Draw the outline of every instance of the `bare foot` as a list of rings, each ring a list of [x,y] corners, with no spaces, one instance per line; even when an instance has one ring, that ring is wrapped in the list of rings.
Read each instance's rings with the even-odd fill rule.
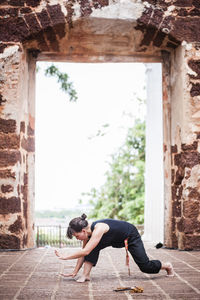
[[[90,277],[82,275],[82,276],[77,279],[76,282],[81,283],[88,281],[90,281]]]
[[[165,276],[170,277],[174,277],[175,274],[174,273],[173,267],[171,263],[169,262],[165,263],[164,265],[165,269],[164,267],[165,271],[166,269],[167,275]]]
[[[73,273],[68,274],[60,273],[58,274],[64,277],[71,277],[73,278],[77,275]]]

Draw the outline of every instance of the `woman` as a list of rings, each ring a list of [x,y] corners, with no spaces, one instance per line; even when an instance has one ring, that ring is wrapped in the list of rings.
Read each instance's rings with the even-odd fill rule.
[[[81,250],[77,251],[73,254],[62,257],[56,249],[55,252],[59,259],[64,260],[78,259],[73,273],[69,274],[60,274],[66,277],[75,277],[84,263],[83,275],[76,282],[84,282],[90,279],[90,273],[93,266],[95,266],[98,260],[100,250],[110,246],[117,248],[121,248],[125,246],[125,242],[128,238],[128,250],[131,254],[135,262],[143,273],[158,273],[161,269],[166,270],[167,276],[174,277],[174,272],[171,263],[162,263],[158,260],[149,260],[149,259],[145,251],[143,243],[136,227],[128,222],[110,219],[104,219],[96,221],[90,224],[86,219],[87,217],[84,213],[83,216],[72,219],[69,224],[67,231],[67,237],[71,239],[74,235],[79,240],[83,240],[83,246]]]

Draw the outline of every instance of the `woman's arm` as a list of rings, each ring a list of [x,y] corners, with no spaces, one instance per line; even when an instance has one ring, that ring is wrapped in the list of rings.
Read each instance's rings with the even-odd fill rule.
[[[84,257],[80,257],[77,261],[77,263],[73,273],[75,274],[73,277],[77,275],[78,271],[80,270],[82,266],[84,261]],[[82,248],[84,248],[88,241],[89,240],[84,240],[83,243]]]
[[[70,277],[74,278],[78,273],[82,266],[84,261],[84,257],[80,257],[77,261],[74,271],[71,273],[66,274],[62,273],[60,273],[61,276],[66,277]],[[83,248],[84,248],[86,244],[88,241],[89,240],[87,240],[83,241],[82,249]]]
[[[84,257],[82,257],[78,259],[77,262],[76,266],[74,270],[74,274],[75,272],[77,274],[79,270],[80,270],[82,266],[84,261]]]
[[[84,260],[84,257],[82,257],[78,259],[77,262],[76,266],[73,272],[71,273],[66,274],[62,273],[60,273],[61,276],[66,277],[70,277],[74,278],[78,273],[78,272],[81,268],[83,264]]]
[[[87,243],[84,248],[76,252],[75,253],[64,257],[60,256],[57,250],[55,250],[55,254],[62,260],[66,260],[75,259],[86,256],[97,246],[101,239],[104,233],[105,233],[109,230],[109,226],[107,224],[103,223],[97,223],[90,239]]]

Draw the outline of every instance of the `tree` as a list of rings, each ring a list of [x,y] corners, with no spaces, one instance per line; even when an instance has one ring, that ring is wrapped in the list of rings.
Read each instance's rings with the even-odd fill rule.
[[[54,77],[57,78],[57,81],[60,85],[61,90],[68,94],[70,98],[68,99],[72,102],[76,102],[78,98],[77,95],[77,93],[73,86],[73,83],[69,81],[69,76],[67,73],[63,72],[62,72],[53,64],[49,65],[51,66],[46,67],[45,71],[45,75],[50,77]],[[37,68],[37,71],[39,71],[39,68]]]
[[[125,142],[111,158],[111,162],[109,165],[109,169],[106,173],[106,180],[104,185],[98,190],[94,188],[88,193],[84,194],[88,196],[93,207],[90,218],[102,218],[106,217],[111,218],[116,218],[128,221],[137,224],[142,224],[144,221],[144,179],[145,157],[145,122],[137,119],[133,128],[129,128]]]

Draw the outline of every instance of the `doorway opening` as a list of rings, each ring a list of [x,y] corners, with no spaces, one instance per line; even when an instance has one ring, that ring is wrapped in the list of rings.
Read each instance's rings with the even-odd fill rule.
[[[154,241],[163,241],[164,220],[163,173],[162,153],[163,149],[162,122],[162,72],[160,63],[149,64],[135,63],[60,63],[56,64],[61,71],[68,73],[78,95],[77,103],[70,103],[67,95],[60,91],[55,78],[48,78],[43,75],[47,63],[42,62],[38,63],[40,69],[37,75],[36,106],[36,184],[35,205],[36,211],[50,211],[64,214],[65,222],[67,217],[73,216],[74,212],[88,212],[92,209],[88,198],[84,196],[94,188],[98,190],[105,182],[105,176],[111,157],[124,142],[129,127],[133,127],[134,120],[138,118],[146,120],[146,156],[145,179],[145,205],[144,222],[145,230],[144,239]],[[141,106],[139,99],[146,101],[146,105]],[[152,226],[152,219],[157,220]]]

